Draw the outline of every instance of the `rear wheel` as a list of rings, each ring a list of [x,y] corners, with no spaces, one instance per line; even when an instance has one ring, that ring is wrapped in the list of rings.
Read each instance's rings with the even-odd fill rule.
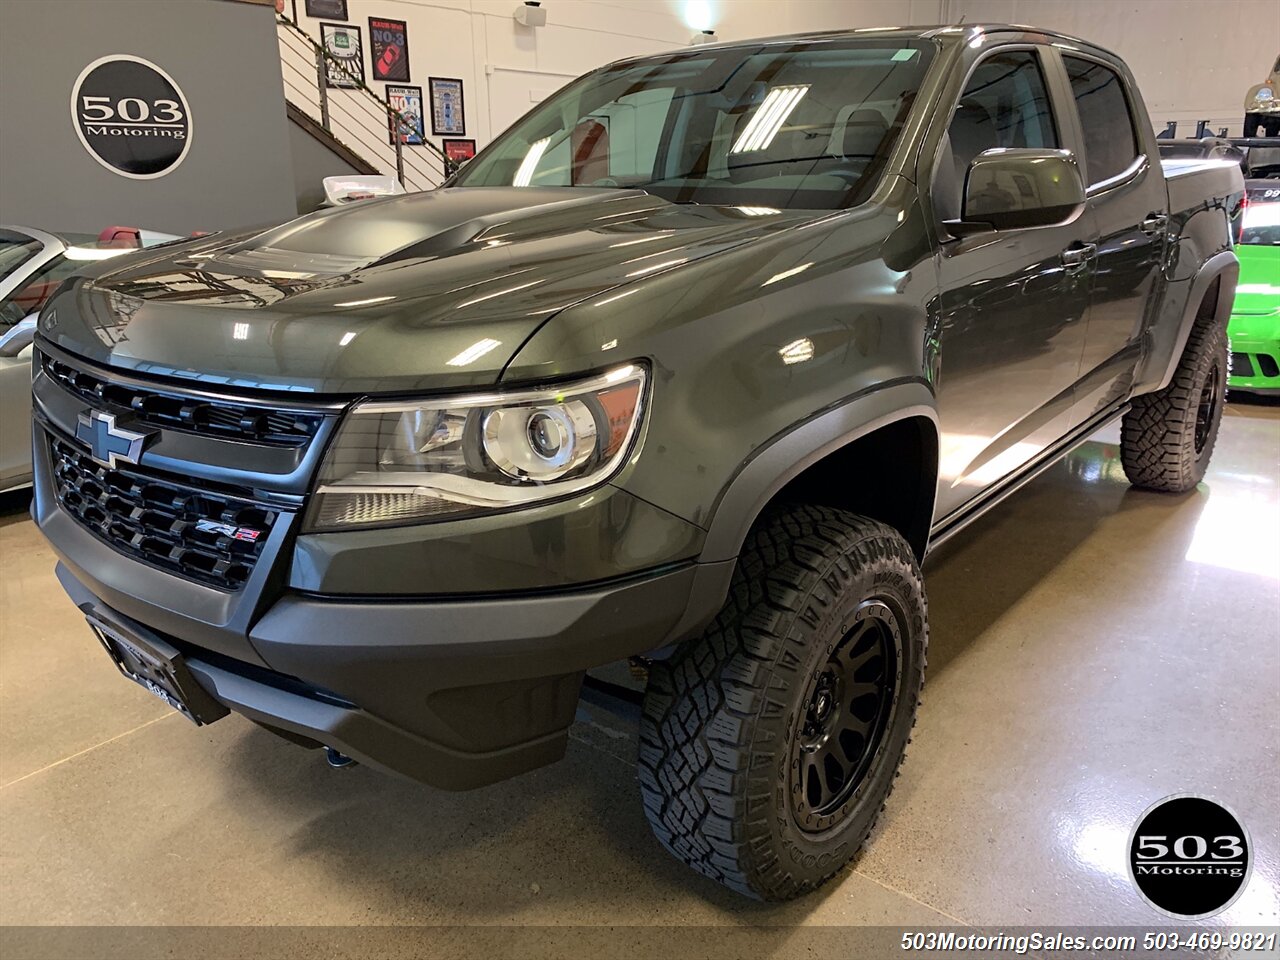
[[[910,547],[897,532],[878,522],[830,508],[797,505],[758,525],[743,549],[726,606],[706,633],[670,660],[652,665],[642,713],[639,772],[645,809],[656,836],[671,853],[700,872],[747,895],[763,899],[787,899],[812,890],[838,872],[860,850],[888,796],[904,754],[922,686],[927,642],[926,602],[920,573]]]
[[[1122,423],[1121,455],[1126,477],[1136,486],[1166,492],[1184,492],[1193,488],[1203,479],[1217,436],[1223,411],[1228,365],[1226,332],[1220,324],[1208,322],[1195,325],[1171,383],[1164,390],[1135,398]]]

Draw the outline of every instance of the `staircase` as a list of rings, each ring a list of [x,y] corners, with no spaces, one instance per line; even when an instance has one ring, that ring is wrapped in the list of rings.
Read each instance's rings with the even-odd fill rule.
[[[404,125],[404,119],[334,57],[292,21],[283,15],[277,17],[277,32],[285,97],[290,122],[329,151],[338,165],[334,172],[374,173],[395,176],[409,193],[437,188],[454,169],[453,163],[429,140],[422,145],[404,145],[389,132]],[[298,184],[300,212],[305,196],[316,197],[321,184]],[[337,71],[352,85],[337,88],[326,86],[325,77]]]

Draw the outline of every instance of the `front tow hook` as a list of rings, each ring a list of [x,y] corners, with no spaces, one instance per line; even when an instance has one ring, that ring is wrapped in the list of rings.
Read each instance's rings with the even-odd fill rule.
[[[325,746],[325,757],[329,766],[334,769],[349,769],[358,765],[358,761],[340,752],[329,746]]]

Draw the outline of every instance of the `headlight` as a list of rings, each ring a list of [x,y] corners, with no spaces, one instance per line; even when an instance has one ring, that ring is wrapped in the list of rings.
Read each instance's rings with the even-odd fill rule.
[[[491,512],[563,497],[602,483],[618,471],[633,443],[641,418],[646,377],[644,368],[636,363],[584,380],[543,388],[416,401],[369,402],[356,405],[345,417],[321,467],[319,483],[305,526],[310,532],[368,526],[385,526]]]
[[[1256,92],[1254,99],[1258,102],[1266,102],[1274,99],[1274,93],[1269,87],[1263,87]]]

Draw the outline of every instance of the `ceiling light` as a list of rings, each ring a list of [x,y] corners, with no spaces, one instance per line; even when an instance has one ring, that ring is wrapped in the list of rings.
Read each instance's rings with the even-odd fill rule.
[[[515,9],[513,16],[517,23],[523,26],[532,28],[544,26],[547,21],[547,14],[538,0],[528,0]]]
[[[489,338],[485,338],[476,342],[446,362],[448,365],[458,367],[468,365],[496,348],[502,342]]]
[[[780,86],[771,89],[748,123],[745,129],[734,144],[730,152],[735,154],[763,150],[768,148],[786,120],[810,88],[806,85]]]
[[[526,187],[530,185],[533,175],[540,160],[550,143],[549,137],[537,141],[531,144],[512,181],[512,185],[518,187]]]
[[[808,361],[815,356],[815,346],[809,338],[800,338],[779,349],[779,354],[785,364],[790,365]]]

